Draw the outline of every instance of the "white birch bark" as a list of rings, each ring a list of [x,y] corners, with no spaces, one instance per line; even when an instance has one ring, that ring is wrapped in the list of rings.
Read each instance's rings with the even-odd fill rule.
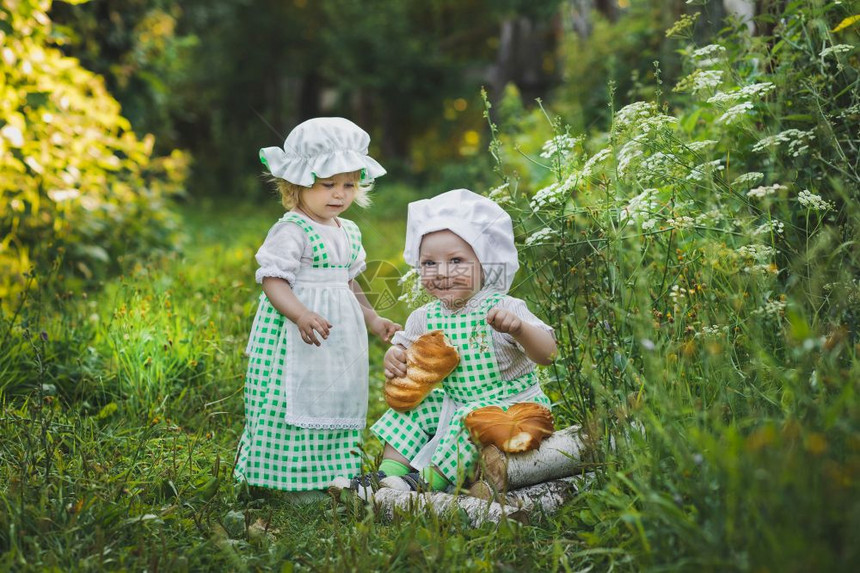
[[[594,478],[593,472],[588,472],[580,475],[566,477],[505,492],[494,492],[492,486],[485,482],[480,482],[474,485],[470,493],[480,497],[488,496],[499,503],[526,511],[530,516],[539,511],[548,514],[555,513],[567,502],[580,493]]]
[[[442,492],[434,492],[422,493],[401,491],[389,488],[381,488],[373,494],[372,503],[386,519],[393,519],[395,510],[399,509],[411,513],[431,511],[440,514],[457,509],[463,510],[468,517],[472,526],[477,527],[487,522],[498,523],[504,519],[508,519],[523,523],[528,523],[528,512],[522,508],[501,504],[494,501],[476,498],[469,495],[454,495]]]
[[[518,454],[506,454],[494,446],[483,447],[482,455],[481,478],[497,491],[504,492],[581,473],[591,460],[592,448],[580,426],[576,425],[557,431],[543,441],[538,449]]]

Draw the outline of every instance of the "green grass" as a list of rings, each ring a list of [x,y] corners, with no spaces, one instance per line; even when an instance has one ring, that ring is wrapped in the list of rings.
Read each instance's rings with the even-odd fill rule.
[[[135,263],[96,293],[48,297],[48,292],[33,291],[3,349],[8,364],[17,362],[16,376],[9,378],[0,423],[0,483],[0,568],[25,571],[62,570],[347,570],[437,570],[557,569],[562,555],[580,543],[557,522],[540,525],[472,528],[458,515],[399,515],[388,524],[363,505],[322,501],[298,507],[276,493],[254,500],[235,489],[230,474],[242,424],[243,349],[259,290],[253,281],[253,253],[280,211],[275,202],[269,205],[196,203],[182,208],[186,238],[180,254],[159,255],[145,264]],[[390,201],[399,201],[402,211],[388,207],[389,221],[371,211],[349,213],[361,226],[370,260],[384,261],[400,272],[405,203],[417,194],[406,189],[394,189]],[[371,343],[371,422],[385,410],[381,389],[382,343]],[[238,511],[252,527],[232,539],[226,532]],[[402,323],[408,311],[400,302],[385,313]],[[368,439],[368,461],[379,455],[379,443]],[[383,273],[368,289],[392,288]]]

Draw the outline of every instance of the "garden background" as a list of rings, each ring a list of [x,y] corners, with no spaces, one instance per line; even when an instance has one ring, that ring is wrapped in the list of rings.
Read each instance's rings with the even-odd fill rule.
[[[860,338],[860,124],[859,5],[841,1],[569,0],[279,0],[4,0],[0,9],[0,502],[0,568],[7,570],[466,570],[586,570],[853,571],[860,565]],[[230,474],[242,423],[243,350],[257,296],[253,255],[281,208],[256,159],[259,147],[277,145],[300,120],[317,115],[349,116],[372,134],[372,153],[390,170],[373,191],[374,205],[347,213],[361,225],[371,263],[363,284],[383,314],[403,322],[413,293],[401,254],[407,202],[464,186],[498,200],[514,217],[523,266],[514,291],[555,328],[561,349],[554,365],[539,370],[559,427],[582,423],[599,453],[590,487],[553,516],[534,515],[530,523],[471,528],[458,514],[400,514],[385,522],[369,507],[324,501],[298,507],[278,498],[247,500],[235,489]],[[380,342],[371,345],[371,421],[383,412]],[[368,467],[379,457],[379,444],[367,440]]]

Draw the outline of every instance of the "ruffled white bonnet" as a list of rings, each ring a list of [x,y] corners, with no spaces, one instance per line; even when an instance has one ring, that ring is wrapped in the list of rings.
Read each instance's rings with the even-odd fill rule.
[[[289,133],[282,148],[276,147],[267,147],[260,150],[260,159],[268,168],[272,175],[298,185],[311,187],[317,178],[326,178],[336,174],[362,170],[362,180],[368,181],[384,175],[386,171],[379,163],[367,154],[370,136],[354,123],[344,118],[336,117],[321,117],[308,120],[298,125]]]
[[[484,289],[489,288],[503,292],[509,291],[519,266],[511,217],[497,204],[491,200],[466,189],[457,189],[443,193],[432,198],[413,202],[408,205],[407,226],[404,259],[410,265],[417,268],[419,264],[419,250],[422,238],[425,234],[446,229],[455,233],[472,247],[483,268],[485,280]]]

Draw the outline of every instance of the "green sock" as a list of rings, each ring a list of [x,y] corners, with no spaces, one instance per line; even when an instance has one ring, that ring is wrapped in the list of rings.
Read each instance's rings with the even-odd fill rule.
[[[449,485],[449,481],[440,473],[432,467],[427,466],[420,473],[422,478],[430,487],[434,491],[444,491]]]
[[[379,470],[384,472],[388,476],[401,476],[409,473],[409,467],[400,462],[390,459],[383,459],[379,466]]]

